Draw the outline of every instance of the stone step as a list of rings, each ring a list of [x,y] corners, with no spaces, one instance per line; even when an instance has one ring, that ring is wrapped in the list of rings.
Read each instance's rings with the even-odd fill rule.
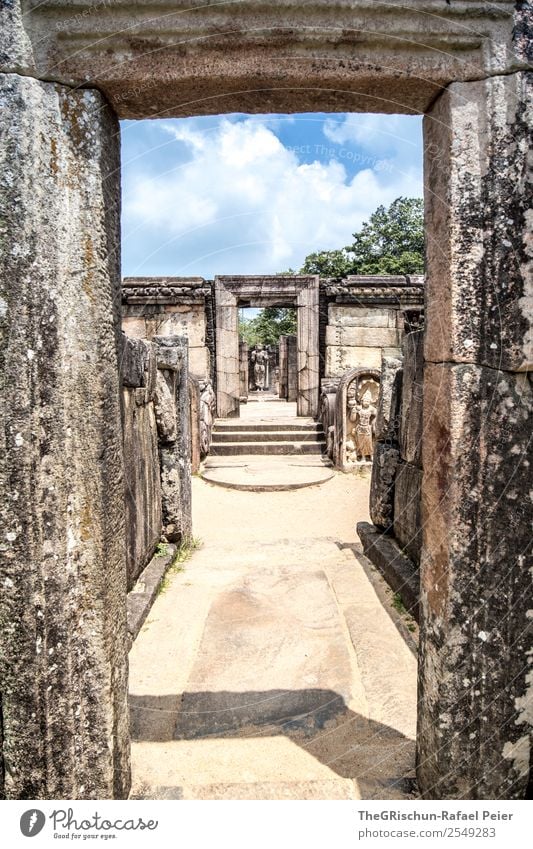
[[[317,440],[311,441],[283,441],[261,442],[238,442],[212,443],[209,452],[211,456],[251,455],[320,454],[325,453],[326,448],[326,444],[325,440]]]
[[[213,433],[213,443],[218,444],[229,442],[292,442],[310,442],[324,439],[323,431],[317,431],[313,430],[305,431],[280,431],[276,430],[268,431],[256,431],[245,429],[235,431],[218,431]]]
[[[213,434],[224,432],[233,432],[242,430],[248,432],[275,432],[286,431],[301,432],[303,431],[316,432],[322,431],[322,424],[311,419],[307,420],[295,420],[290,423],[274,420],[271,422],[255,422],[252,420],[228,419],[226,420],[216,420],[213,430]]]

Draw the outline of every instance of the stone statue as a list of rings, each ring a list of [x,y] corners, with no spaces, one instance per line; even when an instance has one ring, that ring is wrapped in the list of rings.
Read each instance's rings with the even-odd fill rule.
[[[264,349],[262,344],[257,344],[251,354],[251,358],[253,369],[254,386],[256,390],[263,391],[267,388],[267,371],[269,360],[268,352]]]
[[[373,439],[375,422],[377,411],[375,407],[372,403],[372,394],[368,391],[363,394],[360,404],[356,400],[350,403],[349,421],[354,425],[350,431],[350,436],[347,445],[347,453],[349,461],[371,461],[373,454]]]
[[[201,457],[204,458],[208,454],[211,442],[211,435],[216,412],[216,397],[212,386],[209,381],[202,381],[200,384],[200,449]]]

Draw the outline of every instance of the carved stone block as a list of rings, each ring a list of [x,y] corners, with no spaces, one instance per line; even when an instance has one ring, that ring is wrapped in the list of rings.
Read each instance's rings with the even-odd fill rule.
[[[377,442],[375,446],[372,468],[369,508],[372,522],[381,529],[388,530],[392,528],[394,517],[394,491],[396,471],[400,460],[400,455],[398,447],[387,443]]]
[[[402,548],[417,566],[420,561],[420,555],[422,540],[421,517],[421,500],[422,470],[411,464],[401,462],[397,469],[394,487],[394,535]]]

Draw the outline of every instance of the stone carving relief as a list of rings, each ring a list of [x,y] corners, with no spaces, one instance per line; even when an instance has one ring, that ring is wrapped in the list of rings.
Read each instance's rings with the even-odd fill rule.
[[[351,464],[368,463],[372,461],[375,436],[375,424],[377,412],[376,404],[379,391],[379,384],[371,379],[363,382],[354,381],[354,389],[348,391],[347,420],[346,461]],[[353,398],[349,397],[353,391]]]
[[[336,467],[346,471],[371,464],[374,451],[377,404],[379,393],[380,373],[378,369],[356,368],[346,373],[340,380],[335,399],[335,425],[333,449],[333,457]]]
[[[211,437],[213,425],[216,415],[216,396],[210,381],[200,381],[200,452],[202,459],[208,454],[211,442]]]

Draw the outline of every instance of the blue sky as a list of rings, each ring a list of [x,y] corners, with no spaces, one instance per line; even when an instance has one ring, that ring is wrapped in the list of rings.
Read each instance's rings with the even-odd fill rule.
[[[350,242],[351,236],[380,204],[389,205],[397,196],[422,196],[422,157],[421,118],[409,116],[313,113],[289,115],[227,115],[168,120],[122,121],[123,226],[122,257],[123,275],[196,275],[211,279],[216,274],[274,273],[300,267],[306,255],[314,251],[338,248]]]

